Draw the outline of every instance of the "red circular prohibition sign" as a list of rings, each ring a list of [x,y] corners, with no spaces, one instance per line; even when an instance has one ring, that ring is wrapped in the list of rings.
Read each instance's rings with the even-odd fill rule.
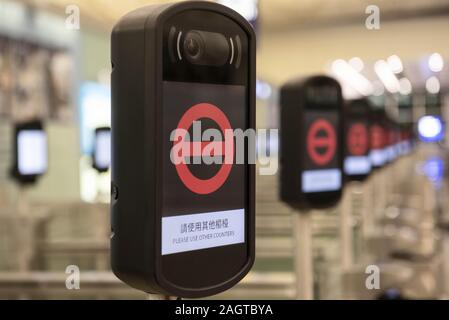
[[[321,166],[325,165],[331,161],[335,153],[336,147],[336,136],[335,131],[333,127],[327,120],[323,119],[317,119],[310,127],[307,137],[307,145],[308,153],[312,161],[316,164]],[[318,132],[323,132],[327,135],[318,136]],[[318,149],[325,149],[322,153],[318,152]]]
[[[365,154],[368,148],[368,131],[365,125],[361,123],[355,123],[349,128],[347,138],[347,143],[350,154],[357,156],[360,156]]]
[[[176,170],[181,180],[188,189],[195,193],[203,195],[209,194],[219,189],[226,181],[231,171],[234,157],[234,143],[233,136],[227,140],[225,132],[228,130],[232,130],[231,124],[225,114],[216,106],[208,103],[201,103],[193,106],[186,111],[180,120],[177,126],[177,129],[184,129],[183,134],[177,135],[178,137],[182,135],[182,139],[174,142],[174,145],[178,143],[185,143],[185,134],[194,122],[202,118],[209,118],[216,122],[220,128],[222,132],[224,140],[223,150],[224,154],[224,160],[219,170],[216,175],[208,179],[200,179],[193,175],[184,161],[176,165]]]

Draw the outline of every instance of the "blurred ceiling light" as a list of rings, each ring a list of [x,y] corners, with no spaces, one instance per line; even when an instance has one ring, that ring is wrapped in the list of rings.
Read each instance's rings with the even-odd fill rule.
[[[376,80],[376,81],[373,82],[373,95],[375,96],[379,96],[383,95],[385,91],[384,87],[381,82]]]
[[[401,59],[396,55],[391,55],[391,56],[387,58],[387,62],[391,69],[395,74],[401,73],[403,70],[403,65]]]
[[[361,72],[363,70],[364,66],[364,64],[361,58],[357,57],[352,57],[348,62],[357,72]]]
[[[441,181],[444,177],[445,170],[444,169],[444,162],[441,158],[437,157],[433,157],[429,159],[424,163],[422,170],[426,175],[432,182],[437,183]],[[443,131],[442,134],[444,134]]]
[[[440,89],[440,83],[437,77],[433,76],[429,78],[428,78],[426,82],[426,89],[429,93],[434,94],[435,94],[439,93]]]
[[[380,60],[375,63],[374,68],[377,75],[387,90],[392,93],[396,93],[400,90],[400,85],[398,80],[390,68],[388,63],[384,60]]]
[[[428,115],[429,116],[424,116],[419,119],[418,124],[418,132],[421,139],[422,140],[430,142],[441,140],[442,136],[444,136],[444,130],[442,121],[439,117]]]
[[[399,80],[400,87],[399,92],[403,95],[409,95],[412,91],[412,87],[411,83],[408,79],[404,77]]]
[[[444,66],[444,61],[442,57],[439,53],[433,53],[429,58],[428,63],[429,69],[434,72],[441,72]]]
[[[246,20],[250,21],[254,21],[257,19],[258,15],[258,0],[217,0],[218,3],[226,6],[236,11],[242,15]]]
[[[256,83],[256,94],[257,98],[262,100],[266,100],[270,98],[272,94],[272,87],[266,82],[259,80],[257,80]]]
[[[350,65],[346,61],[339,59],[333,62],[331,66],[332,73],[334,73],[339,80],[346,83],[353,88],[362,95],[367,96],[371,95],[373,92],[373,87],[370,81],[358,72]]]

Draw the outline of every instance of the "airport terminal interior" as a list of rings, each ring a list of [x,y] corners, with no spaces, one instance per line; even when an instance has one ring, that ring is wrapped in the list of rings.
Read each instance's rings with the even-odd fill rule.
[[[374,1],[368,0],[216,0],[235,10],[251,23],[257,36],[256,55],[256,127],[258,134],[270,131],[268,142],[258,145],[255,181],[256,245],[254,266],[236,286],[206,299],[449,299],[449,177],[446,170],[449,164],[449,132],[446,124],[449,119],[449,2],[445,0]],[[115,23],[127,12],[146,5],[173,2],[158,0],[0,0],[0,299],[148,299],[148,294],[132,288],[118,279],[110,269],[110,214],[111,188],[110,151],[111,103],[111,31]],[[364,134],[345,126],[339,137],[316,137],[316,162],[326,157],[326,152],[352,152],[352,162],[342,159],[344,175],[341,198],[330,207],[306,209],[292,207],[281,200],[280,157],[281,89],[290,80],[320,75],[331,77],[341,85],[345,111],[353,103],[370,109],[361,119],[370,123],[369,132]],[[317,176],[308,187],[320,188]],[[71,276],[80,273],[79,289]],[[355,160],[362,153],[368,164]],[[351,164],[358,177],[351,180]],[[380,138],[376,136],[375,123],[380,126]],[[25,159],[16,161],[20,152]]]

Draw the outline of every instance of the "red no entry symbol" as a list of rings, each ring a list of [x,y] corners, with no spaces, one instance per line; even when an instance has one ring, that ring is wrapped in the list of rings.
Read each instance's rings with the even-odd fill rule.
[[[181,180],[188,189],[195,193],[204,195],[214,192],[222,186],[226,181],[232,169],[234,154],[234,144],[233,135],[229,136],[225,132],[232,129],[229,120],[223,112],[217,107],[211,104],[205,103],[200,103],[189,108],[182,117],[177,125],[177,129],[181,129],[179,134],[175,135],[181,138],[174,142],[174,146],[180,143],[187,147],[183,149],[188,151],[182,154],[183,157],[196,156],[202,156],[203,152],[206,147],[212,152],[208,155],[215,156],[219,156],[224,154],[224,160],[219,170],[216,175],[208,179],[200,179],[193,175],[184,160],[176,165],[177,173]],[[194,122],[203,118],[209,118],[216,122],[222,132],[223,141],[201,141],[191,142],[185,140],[185,135]]]
[[[366,154],[368,147],[368,133],[367,129],[365,125],[361,123],[354,123],[349,129],[347,135],[347,144],[350,155],[359,156]]]
[[[379,149],[383,148],[384,144],[384,132],[382,128],[378,125],[373,125],[371,128],[371,145],[372,149]]]
[[[317,165],[323,166],[330,162],[334,156],[336,148],[336,136],[335,131],[333,127],[327,120],[323,119],[317,119],[311,124],[307,137],[307,145],[308,153],[312,161]]]

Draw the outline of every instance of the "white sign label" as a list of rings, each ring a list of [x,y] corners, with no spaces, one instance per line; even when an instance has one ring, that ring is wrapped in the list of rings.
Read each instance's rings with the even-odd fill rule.
[[[323,170],[304,171],[302,174],[302,186],[303,192],[317,192],[336,191],[341,188],[341,171],[337,169],[327,169]]]
[[[386,151],[382,149],[374,149],[376,150],[371,150],[370,155],[371,161],[374,166],[383,166],[386,160]]]
[[[393,161],[396,157],[396,153],[395,146],[389,146],[386,151],[387,153],[387,160],[389,161]]]
[[[365,156],[348,156],[350,157],[346,157],[344,164],[344,169],[346,174],[351,175],[356,175],[367,174],[370,172],[371,168],[371,162],[369,157]]]
[[[410,142],[408,141],[403,141],[401,144],[401,151],[403,155],[406,155],[410,153],[411,145],[410,147]]]
[[[191,251],[229,245],[241,243],[245,242],[245,213],[244,209],[223,211],[193,214],[167,217],[162,217],[162,255]]]

